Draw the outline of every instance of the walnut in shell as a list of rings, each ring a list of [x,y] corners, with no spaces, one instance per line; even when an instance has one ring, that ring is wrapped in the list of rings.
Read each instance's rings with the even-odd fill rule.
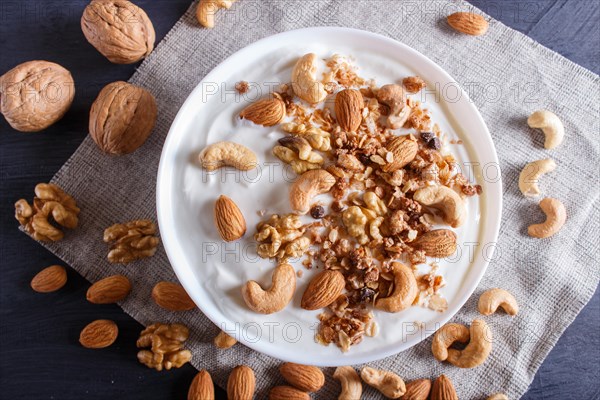
[[[72,104],[75,92],[75,88],[73,78],[69,71],[57,64],[46,61],[29,61],[15,67],[0,77],[0,113],[4,115],[8,123],[15,129],[22,132],[35,132],[43,130],[62,118]]]
[[[151,133],[154,126],[157,114],[157,107],[154,97],[145,89],[120,81],[109,84],[103,88],[98,97],[94,102],[90,112],[89,131],[92,138],[103,152],[119,155],[131,153],[141,146]]]
[[[86,39],[102,54],[112,62],[118,64],[129,64],[134,63],[148,56],[154,48],[155,32],[152,24],[146,13],[139,7],[128,1],[120,0],[93,0],[85,9],[81,21],[81,26]]]

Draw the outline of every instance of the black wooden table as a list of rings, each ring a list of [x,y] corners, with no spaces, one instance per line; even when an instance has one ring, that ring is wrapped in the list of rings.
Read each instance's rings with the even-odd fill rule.
[[[128,79],[136,67],[112,65],[87,43],[80,29],[79,20],[87,1],[79,0],[46,1],[24,0],[0,0],[0,74],[22,62],[34,59],[56,61],[71,71],[77,84],[77,94],[72,107],[63,120],[40,134],[22,134],[12,130],[4,119],[0,121],[0,399],[12,399],[184,399],[195,370],[190,365],[174,371],[157,373],[137,363],[135,341],[142,327],[115,305],[92,305],[84,299],[89,284],[73,270],[69,270],[69,280],[65,288],[54,294],[37,294],[29,288],[30,279],[44,267],[61,261],[17,230],[13,205],[21,197],[31,197],[35,184],[48,181],[74,151],[86,135],[89,109],[99,90],[109,82]],[[597,73],[600,69],[600,2],[596,0],[523,0],[517,1],[471,0],[474,4],[503,22]],[[597,292],[593,299],[563,336],[537,374],[525,399],[599,399],[600,394],[600,297]],[[78,343],[78,335],[83,326],[98,317],[115,320],[121,331],[115,345],[101,351],[84,349]],[[189,0],[137,0],[137,4],[144,8],[154,24],[159,41],[189,6]]]

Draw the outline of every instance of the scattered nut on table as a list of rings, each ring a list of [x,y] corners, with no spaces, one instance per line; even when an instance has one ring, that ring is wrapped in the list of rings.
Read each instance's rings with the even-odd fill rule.
[[[478,309],[481,314],[486,315],[491,315],[495,313],[500,306],[507,314],[513,316],[518,314],[519,308],[517,301],[511,293],[504,289],[497,288],[493,288],[484,292],[480,297],[478,303]]]
[[[180,367],[192,359],[191,351],[183,349],[183,344],[189,336],[189,331],[186,326],[179,324],[168,324],[156,323],[149,326],[141,332],[136,344],[138,348],[142,348],[137,355],[139,362],[158,371],[167,370]]]
[[[431,400],[459,400],[459,398],[452,382],[447,376],[442,374],[434,382],[431,391]]]
[[[417,379],[406,384],[406,391],[400,400],[428,400],[432,385],[430,379]]]
[[[456,30],[462,33],[474,36],[479,36],[485,34],[489,28],[489,24],[483,16],[469,12],[456,12],[447,17],[448,24]]]
[[[217,336],[213,339],[213,342],[218,349],[228,349],[234,346],[237,342],[237,340],[225,332],[221,330]]]
[[[129,64],[134,63],[148,56],[154,48],[155,32],[152,24],[146,13],[140,7],[126,0],[93,0],[85,9],[81,19],[81,27],[85,37],[99,52],[112,62],[118,64]]]
[[[528,124],[531,128],[541,128],[545,135],[545,142],[544,147],[547,149],[553,149],[560,145],[564,139],[564,128],[563,124],[557,115],[547,110],[540,110],[533,113],[527,120]]]
[[[151,295],[156,304],[164,309],[172,311],[185,311],[195,309],[196,305],[184,289],[183,286],[177,283],[163,281],[157,283],[154,287]]]
[[[212,379],[208,371],[202,368],[196,375],[193,380],[188,390],[187,400],[215,400],[214,385]]]
[[[70,229],[75,229],[78,224],[78,215],[80,211],[74,199],[55,184],[49,184],[41,183],[35,186],[35,195],[32,206],[24,199],[18,200],[15,204],[15,217],[19,222],[25,231],[38,241],[59,241],[64,237],[64,233],[56,225]]]
[[[497,394],[492,395],[486,398],[488,399],[485,400],[508,400],[508,398],[505,394],[501,393],[497,393]]]
[[[12,128],[22,132],[37,132],[47,128],[62,118],[71,106],[75,93],[75,86],[71,73],[63,67],[55,63],[37,60],[23,63],[15,67],[0,77],[0,111]]]
[[[30,284],[31,288],[35,291],[41,293],[47,293],[57,291],[65,285],[67,281],[67,273],[64,267],[57,265],[52,265],[42,270],[35,275]]]
[[[125,299],[131,291],[132,286],[128,278],[122,275],[112,275],[98,281],[91,285],[86,294],[86,298],[90,303],[97,304],[109,304],[116,303]]]
[[[104,348],[113,344],[117,338],[118,334],[118,327],[112,320],[96,320],[84,327],[80,334],[79,342],[84,347],[93,349]]]
[[[152,132],[157,115],[157,107],[156,102],[152,94],[143,88],[122,81],[118,81],[109,84],[103,88],[91,107],[89,123],[89,132],[91,137],[102,151],[109,154],[119,155],[132,153],[143,145]]]
[[[284,379],[293,386],[305,392],[316,392],[322,388],[325,383],[325,376],[320,368],[313,366],[304,365],[288,362],[283,364],[282,364],[279,370]]]
[[[566,222],[567,217],[566,208],[559,200],[552,198],[544,198],[539,204],[546,217],[546,221],[539,224],[530,225],[528,228],[528,233],[531,237],[540,238],[547,238],[559,232]]]
[[[236,0],[200,0],[196,12],[196,16],[199,23],[204,27],[209,28],[213,28],[215,24],[215,15],[218,9],[229,9],[233,4]]]
[[[492,349],[492,342],[493,338],[492,333],[488,325],[483,320],[475,319],[472,323],[467,336],[465,327],[459,324],[447,324],[436,332],[432,345],[432,351],[437,360],[443,361],[447,361],[460,368],[473,368],[478,366],[485,362]],[[468,339],[468,343],[463,350],[459,350],[449,347],[454,341],[464,342]]]
[[[311,398],[309,394],[296,388],[290,386],[280,385],[281,386],[276,386],[270,389],[269,394],[269,400],[310,400]]]
[[[362,368],[360,375],[364,382],[381,392],[386,398],[393,399],[397,399],[406,393],[406,386],[402,378],[393,372],[384,370],[378,370],[367,366]]]
[[[360,399],[362,394],[362,384],[359,376],[352,366],[341,366],[337,367],[333,375],[333,378],[339,381],[341,385],[341,392],[337,400],[353,400]]]
[[[548,159],[537,160],[526,165],[520,174],[519,181],[519,188],[525,197],[537,197],[541,192],[538,185],[539,180],[541,176],[556,169],[556,164],[552,159],[548,158]]]
[[[254,371],[249,367],[241,364],[233,369],[229,376],[227,384],[227,399],[252,400],[254,397],[256,382]]]
[[[103,241],[111,244],[108,256],[108,261],[112,263],[118,263],[125,264],[140,259],[153,256],[157,249],[159,242],[159,238],[155,236],[157,233],[157,226],[150,220],[136,220],[119,224],[115,224],[105,229]]]

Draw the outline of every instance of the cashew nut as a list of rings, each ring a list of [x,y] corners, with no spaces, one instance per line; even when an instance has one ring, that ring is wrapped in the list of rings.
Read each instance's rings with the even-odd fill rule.
[[[450,188],[443,186],[429,186],[418,190],[414,194],[413,199],[425,206],[428,206],[437,209],[443,213],[443,220],[452,227],[456,228],[462,225],[466,219],[467,213],[465,205],[460,195]]]
[[[487,398],[486,400],[508,400],[508,398],[505,394],[501,393],[497,393],[497,394],[492,395]]]
[[[317,63],[317,56],[313,53],[308,53],[298,60],[292,72],[292,87],[295,94],[300,98],[311,104],[315,104],[324,100],[327,95],[324,85],[316,79]]]
[[[492,332],[486,323],[482,320],[477,319],[472,322],[470,329],[470,340],[468,345],[463,350],[451,349],[453,348],[448,349],[448,354],[447,361],[460,368],[472,368],[482,364],[488,357],[492,349]]]
[[[227,141],[222,141],[210,145],[203,149],[199,155],[199,160],[203,168],[209,171],[213,171],[226,166],[230,166],[240,170],[245,171],[253,169],[257,166],[258,162],[256,155],[248,148],[240,144]]]
[[[435,334],[432,343],[432,352],[435,358],[439,361],[445,361],[448,357],[449,347],[455,342],[467,343],[469,341],[470,337],[469,329],[464,325],[455,323],[448,323],[440,328]]]
[[[495,313],[500,306],[507,314],[512,316],[517,315],[519,308],[517,301],[511,293],[503,289],[495,288],[486,291],[479,297],[478,308],[479,312],[484,315],[491,315]]]
[[[360,376],[364,382],[380,391],[385,397],[392,399],[396,399],[402,396],[406,391],[406,387],[403,379],[391,371],[379,370],[369,367],[363,367]]]
[[[272,286],[267,290],[263,290],[259,284],[255,281],[248,281],[242,288],[242,295],[246,303],[250,309],[258,313],[265,314],[271,314],[282,310],[292,300],[296,285],[296,274],[294,268],[288,264],[280,264],[275,270],[272,277]]]
[[[537,197],[541,192],[538,186],[538,181],[541,176],[556,169],[556,163],[551,159],[545,159],[539,160],[527,164],[520,174],[519,181],[519,188],[525,197]]]
[[[362,384],[360,379],[356,371],[350,366],[341,366],[337,367],[333,375],[333,378],[340,381],[342,389],[340,394],[337,400],[360,400],[362,393]]]
[[[392,271],[394,278],[393,286],[394,285],[392,293],[388,297],[382,298],[378,298],[375,303],[375,308],[389,312],[399,312],[411,306],[418,294],[418,285],[412,269],[403,264],[395,261],[392,265]]]
[[[565,206],[559,200],[551,198],[544,198],[539,204],[542,210],[546,215],[546,220],[544,223],[531,225],[528,228],[529,235],[536,238],[547,238],[557,233],[565,223],[567,218]]]
[[[552,149],[561,144],[564,138],[564,127],[560,119],[553,113],[547,110],[540,110],[533,113],[527,120],[528,124],[531,128],[541,128],[545,135],[545,142],[544,147],[547,149]]]
[[[335,177],[325,170],[321,169],[307,171],[303,174],[292,184],[289,195],[290,202],[292,209],[300,214],[306,214],[310,209],[310,203],[313,197],[320,194],[328,192],[336,182]]]
[[[196,15],[197,19],[201,25],[207,28],[214,28],[215,15],[216,11],[221,8],[229,9],[236,0],[200,0],[199,4],[196,11]]]
[[[392,129],[397,129],[402,127],[407,121],[411,113],[411,108],[406,104],[407,96],[402,86],[395,84],[389,84],[381,87],[377,93],[377,100],[390,108],[390,113],[388,117],[388,123]]]

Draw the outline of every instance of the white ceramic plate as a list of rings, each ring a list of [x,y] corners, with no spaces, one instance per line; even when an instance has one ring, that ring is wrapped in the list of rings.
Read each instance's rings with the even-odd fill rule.
[[[499,228],[501,211],[501,184],[496,153],[486,125],[467,95],[443,69],[415,50],[394,40],[368,32],[342,28],[309,28],[279,34],[259,41],[234,54],[209,73],[188,98],[173,123],[164,146],[158,174],[157,191],[157,209],[162,240],[172,266],[180,281],[200,309],[217,325],[236,337],[239,341],[255,350],[283,360],[313,365],[332,366],[364,363],[395,354],[420,342],[452,317],[472,294],[484,273],[493,252]],[[412,307],[399,314],[374,313],[381,331],[375,338],[367,338],[344,355],[334,344],[327,347],[315,343],[314,336],[319,311],[310,312],[299,308],[300,298],[314,271],[306,271],[298,281],[294,300],[282,311],[272,315],[259,315],[248,310],[242,299],[240,288],[248,279],[254,279],[268,287],[274,263],[257,257],[253,237],[259,219],[258,210],[266,210],[268,214],[290,212],[287,195],[293,173],[288,173],[271,153],[273,145],[282,134],[278,128],[263,128],[240,122],[236,116],[250,102],[267,94],[275,83],[289,83],[291,70],[297,58],[308,52],[315,52],[323,59],[336,53],[354,57],[361,76],[376,79],[379,85],[400,81],[404,76],[419,75],[429,84],[421,99],[449,138],[462,140],[464,144],[450,145],[449,150],[457,156],[469,178],[483,187],[483,196],[468,198],[468,222],[457,231],[460,246],[456,257],[439,262],[447,283],[442,292],[449,302],[448,310],[441,314],[421,307]],[[249,146],[259,157],[260,167],[257,171],[245,173],[229,169],[207,174],[195,162],[199,151],[207,145],[222,140],[232,140]],[[213,220],[214,202],[221,193],[233,198],[246,216],[249,231],[242,240],[227,245],[219,239]],[[251,82],[253,90],[243,97],[235,94],[234,84],[243,80]]]

